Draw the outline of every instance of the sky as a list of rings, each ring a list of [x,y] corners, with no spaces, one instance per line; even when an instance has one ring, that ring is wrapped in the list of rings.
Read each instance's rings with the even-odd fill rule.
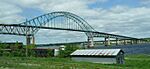
[[[150,25],[150,0],[0,0],[0,23],[3,24],[18,24],[23,22],[27,19],[28,20],[41,15],[44,14],[53,12],[58,11],[65,11],[73,13],[81,17],[85,20],[93,27],[94,27],[96,31],[110,33],[114,34],[128,36],[137,38],[141,38],[150,37],[150,29],[149,31]],[[85,41],[88,39],[84,33],[78,32],[63,31],[55,30],[39,30],[37,34],[35,34],[36,44],[53,43],[70,42]],[[25,43],[25,38],[27,38],[23,36],[9,35],[0,35],[0,41],[5,42],[15,42],[17,41]],[[96,38],[97,40],[101,40],[103,38]]]

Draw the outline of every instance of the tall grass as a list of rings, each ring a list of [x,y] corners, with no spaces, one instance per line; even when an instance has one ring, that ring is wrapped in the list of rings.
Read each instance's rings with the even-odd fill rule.
[[[144,55],[128,55],[130,56],[126,56],[125,62],[126,63],[122,65],[118,64],[101,64],[97,63],[83,62],[78,62],[74,61],[69,58],[59,58],[55,57],[54,59],[54,57],[48,58],[44,58],[28,57],[29,58],[23,57],[0,57],[0,69],[149,69],[150,67],[150,56]]]

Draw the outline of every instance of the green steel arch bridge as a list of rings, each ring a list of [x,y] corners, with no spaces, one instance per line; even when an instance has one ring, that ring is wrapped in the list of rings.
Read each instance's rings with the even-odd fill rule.
[[[34,33],[35,34],[41,29],[47,29],[62,30],[75,31],[80,32],[84,32],[86,34],[87,38],[87,42],[88,42],[87,46],[89,47],[93,47],[94,42],[93,38],[96,37],[104,37],[105,39],[106,46],[107,45],[109,45],[109,38],[113,38],[116,39],[116,44],[118,44],[118,41],[121,40],[131,40],[133,42],[137,41],[135,42],[144,41],[141,39],[125,36],[119,35],[106,33],[97,31],[91,26],[82,18],[74,14],[69,12],[59,11],[58,12],[54,12],[42,15],[29,20],[26,20],[25,22],[18,24],[0,24],[0,34],[6,34],[13,35],[26,36],[26,41],[27,45],[31,44],[31,39],[33,40],[32,43],[35,43],[34,37]]]

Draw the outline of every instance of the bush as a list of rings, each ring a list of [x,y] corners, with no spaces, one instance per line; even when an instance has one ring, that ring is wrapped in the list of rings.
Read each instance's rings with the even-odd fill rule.
[[[53,55],[53,50],[52,49],[48,49],[47,52],[47,57],[52,57]]]
[[[18,57],[24,57],[25,55],[25,51],[22,47],[22,46],[19,45],[17,41],[16,43],[12,48],[11,46],[12,51],[11,52],[11,56]]]
[[[0,56],[10,56],[21,57],[25,56],[25,51],[22,47],[22,45],[20,45],[17,41],[14,45],[10,45],[6,43],[7,44],[3,43],[4,44],[0,43]],[[11,50],[6,50],[9,49]]]
[[[32,44],[27,46],[28,52],[28,56],[31,57],[35,56],[35,51],[33,49],[36,47],[34,46],[36,45]]]
[[[66,45],[65,50],[60,50],[59,55],[59,57],[70,57],[70,54],[76,50],[79,49],[79,46],[75,44],[71,45]]]

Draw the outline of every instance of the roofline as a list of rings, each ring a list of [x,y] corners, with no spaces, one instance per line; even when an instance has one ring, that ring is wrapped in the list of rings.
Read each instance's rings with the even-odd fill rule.
[[[116,57],[118,55],[69,55],[72,57]]]

